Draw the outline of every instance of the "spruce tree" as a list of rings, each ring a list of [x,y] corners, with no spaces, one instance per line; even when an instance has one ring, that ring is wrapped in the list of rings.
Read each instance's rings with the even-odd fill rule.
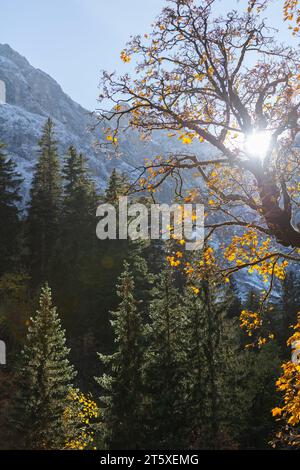
[[[73,367],[68,361],[69,350],[66,346],[65,332],[62,328],[60,320],[55,307],[52,306],[51,291],[47,284],[42,288],[39,303],[39,308],[29,326],[25,345],[21,355],[20,364],[17,374],[18,391],[14,401],[13,420],[20,446],[29,449],[55,449],[62,448],[65,442],[63,416],[70,388],[76,375]]]
[[[61,181],[60,168],[56,142],[54,134],[54,122],[49,118],[44,126],[41,139],[39,142],[39,158],[36,165],[30,192],[30,200],[28,212],[28,241],[30,256],[31,273],[35,285],[45,281],[48,277],[49,271],[49,264],[57,239],[59,231],[59,222],[61,206]]]
[[[108,203],[113,204],[117,203],[119,197],[124,195],[129,185],[127,177],[123,174],[119,173],[114,167],[110,176],[107,187],[105,191],[104,202]]]
[[[189,365],[187,361],[187,339],[186,335],[187,321],[185,311],[182,307],[181,296],[178,290],[174,285],[174,275],[170,269],[166,268],[161,274],[152,293],[153,299],[150,305],[149,322],[147,329],[147,350],[144,368],[144,378],[146,390],[147,442],[148,448],[172,449],[184,448],[186,444],[187,415],[186,402],[186,378]]]
[[[215,286],[211,280],[204,280],[196,287],[187,287],[184,298],[184,303],[188,318],[188,346],[189,369],[188,373],[189,393],[189,428],[191,443],[194,447],[207,449],[234,448],[238,445],[240,435],[244,427],[243,413],[250,405],[251,397],[247,396],[245,382],[248,371],[247,366],[247,356],[240,349],[240,340],[239,327],[236,319],[231,319],[230,314],[235,300],[231,293],[222,288]]]
[[[124,261],[128,261],[133,272],[137,289],[145,290],[145,278],[146,262],[143,255],[143,251],[144,247],[140,240],[134,241],[127,239],[120,239],[114,240],[108,239],[106,240],[97,240],[97,254],[94,258],[94,262],[89,272],[94,284],[97,290],[94,296],[95,301],[94,319],[98,321],[97,326],[97,333],[101,347],[105,350],[110,347],[111,342],[113,339],[110,333],[109,324],[109,312],[117,308],[119,300],[115,292],[115,287],[118,279],[121,274]],[[105,194],[101,197],[101,202],[111,204],[117,207],[118,203],[118,197],[124,195],[129,186],[125,176],[113,170],[108,182]],[[117,222],[117,234],[119,229],[118,220]],[[101,291],[97,286],[102,285]],[[95,227],[92,232],[95,233]],[[107,324],[108,328],[104,328]]]
[[[56,247],[55,256],[52,267],[53,277],[60,288],[62,280],[70,284],[73,292],[78,288],[79,280],[81,279],[80,270],[86,268],[85,264],[95,257],[95,250],[96,238],[95,234],[96,220],[97,195],[94,183],[90,179],[87,172],[85,159],[82,154],[78,154],[75,148],[71,145],[65,158],[62,171],[64,183],[64,188],[62,206],[61,224],[59,242]],[[57,260],[59,260],[60,266],[60,271],[57,276]],[[68,269],[71,264],[73,267],[72,272]],[[68,289],[68,286],[66,286],[65,293]]]
[[[65,194],[68,199],[73,197],[75,192],[80,185],[86,178],[85,170],[83,164],[83,156],[78,154],[76,149],[74,146],[70,146],[68,150],[67,154],[64,160],[64,165],[62,171],[64,177],[65,183],[64,187],[65,189]]]
[[[286,276],[283,282],[282,296],[280,304],[281,310],[281,327],[279,332],[282,346],[283,350],[283,354],[285,359],[289,359],[290,355],[290,348],[287,347],[287,342],[291,335],[291,326],[296,325],[297,323],[297,315],[299,311],[300,301],[300,277],[294,271],[289,271]]]
[[[84,156],[82,154],[78,154],[75,148],[71,146],[65,159],[63,168],[64,186],[63,213],[62,219],[63,235],[69,246],[69,250],[74,252],[74,256],[78,258],[79,253],[82,253],[95,244],[96,239],[95,234],[97,199],[96,189],[94,184],[89,177]]]
[[[205,306],[197,290],[193,290],[191,287],[187,287],[185,291],[183,301],[188,320],[188,323],[186,331],[188,339],[188,344],[187,353],[189,365],[188,376],[188,385],[189,391],[187,397],[188,403],[189,429],[188,431],[190,444],[194,444],[195,440],[199,446],[199,431],[203,425],[206,407],[204,393],[207,388],[207,380],[205,351],[203,347],[205,337],[204,332],[205,316],[204,312]]]
[[[103,285],[102,302],[104,309],[108,312],[116,307],[118,301],[117,297],[112,295],[112,291],[116,284],[117,280],[121,274],[122,267],[124,262],[128,257],[130,250],[130,240],[114,240],[106,239],[108,240],[98,241],[98,246],[99,250],[98,257],[100,261],[101,272],[98,281]],[[117,206],[119,197],[125,194],[127,186],[127,182],[125,178],[114,169],[111,174],[104,194],[101,199],[101,203],[108,203]],[[119,229],[118,222],[117,224],[117,232]]]
[[[249,352],[248,357],[248,365],[247,363],[248,372],[247,376],[243,383],[245,391],[244,396],[244,400],[250,400],[250,407],[243,411],[244,424],[241,435],[240,447],[248,449],[270,449],[270,443],[275,434],[276,427],[276,423],[270,411],[278,405],[278,396],[276,392],[276,383],[282,371],[281,367],[280,351],[275,341],[271,341],[265,345],[260,350]]]
[[[128,265],[125,261],[123,273],[120,278],[117,292],[120,302],[118,309],[113,313],[111,322],[115,337],[115,352],[110,355],[99,354],[100,361],[106,372],[96,380],[104,393],[101,397],[102,407],[103,425],[106,443],[110,449],[136,449],[141,448],[143,439],[142,394],[142,378],[141,371],[143,359],[144,340],[142,319],[134,295],[134,280]]]
[[[0,218],[1,222],[0,229],[0,276],[14,268],[18,250],[18,239],[20,227],[18,204],[20,202],[21,198],[19,193],[22,180],[17,172],[15,163],[7,157],[4,150],[5,148],[4,144],[0,142]]]
[[[80,211],[84,215],[91,215],[91,211],[94,217],[95,216],[94,212],[96,208],[97,199],[95,186],[88,174],[85,157],[80,152],[79,154],[74,146],[70,146],[66,155],[62,171],[64,180],[64,209],[69,213],[74,213]],[[78,214],[78,219],[81,217]]]
[[[98,318],[96,305],[98,297],[99,286],[97,273],[100,269],[99,264],[99,249],[95,232],[96,222],[97,195],[94,183],[89,176],[84,156],[78,152],[72,145],[65,156],[62,172],[64,185],[63,189],[62,212],[60,220],[60,233],[50,265],[50,280],[55,292],[58,304],[64,313],[64,322],[68,332],[73,341],[72,356],[77,363],[82,365],[81,375],[84,379],[86,374],[90,372],[84,365],[87,358],[83,352],[83,343],[86,335],[97,335],[94,331]],[[91,357],[95,357],[94,350],[87,352]]]

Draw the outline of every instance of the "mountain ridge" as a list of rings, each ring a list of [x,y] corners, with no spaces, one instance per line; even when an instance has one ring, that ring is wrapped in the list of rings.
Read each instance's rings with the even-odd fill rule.
[[[182,150],[183,146],[177,139],[169,139],[163,131],[155,131],[150,142],[142,141],[135,130],[120,134],[119,141],[122,154],[122,158],[107,157],[103,150],[95,145],[95,141],[104,141],[105,137],[100,125],[94,133],[88,130],[92,122],[91,113],[70,98],[56,81],[46,73],[33,67],[26,58],[22,56],[8,45],[0,44],[0,80],[4,80],[7,90],[7,102],[0,105],[0,140],[6,144],[7,152],[17,164],[17,168],[24,180],[23,193],[23,202],[24,206],[27,199],[34,167],[38,156],[38,142],[41,135],[42,128],[48,116],[54,120],[59,153],[63,158],[69,146],[73,145],[86,156],[90,173],[99,189],[103,190],[113,167],[130,175],[135,172],[137,167],[142,164],[145,158],[150,158],[156,155],[162,155],[175,150]],[[247,293],[250,288],[261,288],[261,281],[257,275],[250,276],[242,271],[239,275],[239,290],[242,295]],[[195,152],[199,158],[213,155],[211,147],[206,143],[189,146],[189,150]],[[162,199],[169,200],[171,192],[169,183],[165,190],[166,198],[162,193]],[[216,240],[217,245],[221,242]]]
[[[0,138],[7,146],[8,154],[15,160],[18,168],[25,180],[24,194],[28,193],[28,189],[31,179],[38,149],[37,144],[42,131],[42,127],[47,118],[51,117],[55,122],[60,155],[64,155],[70,145],[75,145],[87,158],[89,169],[98,187],[103,188],[112,168],[116,167],[121,171],[132,173],[142,164],[145,158],[149,158],[183,148],[181,142],[175,139],[169,139],[164,131],[158,131],[153,134],[151,141],[142,141],[136,131],[128,131],[119,135],[119,140],[122,158],[108,157],[98,144],[106,139],[102,127],[98,125],[95,131],[90,131],[94,123],[92,113],[71,99],[53,78],[39,69],[34,68],[27,59],[14,50],[7,44],[0,44],[0,80],[5,82],[7,93],[6,104],[0,104]],[[201,152],[208,153],[209,149],[206,144],[202,144]],[[197,147],[191,146],[191,152]]]
[[[7,44],[0,44],[0,79],[6,84],[6,104],[0,104],[0,140],[6,144],[7,153],[16,162],[18,170],[24,179],[23,194],[25,198],[28,193],[34,167],[38,153],[38,142],[41,135],[42,128],[48,117],[54,120],[59,152],[62,157],[70,145],[74,145],[86,156],[90,172],[98,187],[103,188],[112,168],[117,164],[121,171],[132,170],[133,165],[126,162],[126,158],[121,162],[114,159],[107,159],[103,151],[95,146],[96,135],[89,130],[92,123],[91,112],[84,108],[65,93],[61,87],[51,76],[39,69],[34,68],[27,59],[14,50]],[[99,130],[99,135],[103,134]]]

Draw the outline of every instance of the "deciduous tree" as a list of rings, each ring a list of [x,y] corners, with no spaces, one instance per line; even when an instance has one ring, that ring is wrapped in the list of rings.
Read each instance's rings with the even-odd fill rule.
[[[207,207],[206,227],[208,240],[216,234],[232,229],[235,233],[224,251],[224,259],[220,258],[218,272],[227,277],[244,268],[259,272],[267,282],[277,276],[282,279],[288,262],[299,261],[300,236],[298,211],[299,201],[298,191],[299,151],[293,144],[299,129],[299,50],[277,43],[274,31],[255,7],[259,1],[243,14],[234,10],[223,16],[216,15],[215,0],[200,2],[193,0],[170,0],[155,23],[151,33],[133,38],[121,55],[123,62],[136,61],[136,74],[134,78],[127,74],[121,77],[108,73],[103,74],[101,100],[110,100],[114,105],[112,113],[100,108],[100,122],[106,122],[106,144],[118,149],[117,135],[126,119],[126,126],[138,130],[143,138],[158,129],[167,131],[171,139],[179,139],[183,145],[182,150],[156,157],[141,168],[140,189],[154,191],[169,177],[176,177],[180,190],[183,169],[198,177],[198,186],[187,195],[179,190],[179,195],[195,202],[205,202]],[[205,157],[205,142],[211,150],[209,158]]]

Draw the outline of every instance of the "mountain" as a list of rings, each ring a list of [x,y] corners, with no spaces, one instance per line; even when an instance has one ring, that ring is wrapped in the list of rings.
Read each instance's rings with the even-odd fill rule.
[[[86,155],[91,173],[95,180],[98,187],[102,188],[113,167],[130,174],[147,158],[168,152],[175,147],[182,147],[181,143],[172,141],[162,132],[155,133],[151,142],[141,141],[136,132],[130,131],[119,137],[122,158],[108,158],[96,143],[102,139],[104,134],[100,126],[93,133],[90,129],[93,122],[92,113],[82,107],[65,94],[59,84],[46,73],[33,67],[27,60],[9,46],[0,44],[0,80],[6,84],[6,104],[0,104],[0,138],[7,146],[7,151],[17,164],[18,169],[24,178],[24,195],[27,195],[37,154],[37,143],[40,137],[42,127],[49,116],[53,119],[56,125],[56,132],[60,154],[63,155],[71,144],[75,145],[79,151]]]
[[[37,156],[37,143],[40,137],[42,127],[49,116],[55,121],[57,139],[59,143],[59,151],[63,155],[70,144],[74,145],[87,156],[90,168],[99,186],[103,185],[111,167],[111,162],[107,162],[103,153],[96,151],[94,143],[94,137],[88,130],[91,123],[91,114],[65,94],[57,82],[44,72],[31,66],[27,60],[15,51],[8,45],[0,45],[0,79],[6,84],[6,104],[0,104],[0,139],[6,143],[9,155],[13,157],[24,179],[24,194],[28,191],[33,169]]]
[[[90,171],[98,187],[103,188],[114,166],[132,176],[144,159],[159,155],[163,155],[171,151],[182,149],[182,144],[176,139],[169,139],[163,131],[154,132],[150,142],[140,140],[138,134],[133,131],[122,133],[119,137],[122,158],[110,158],[94,144],[104,138],[104,133],[100,126],[93,132],[89,130],[93,122],[91,113],[75,102],[65,93],[57,82],[43,71],[35,68],[23,57],[9,46],[0,44],[0,79],[6,84],[6,103],[2,105],[0,95],[0,138],[7,146],[7,152],[15,161],[18,169],[24,179],[23,195],[25,201],[28,193],[34,166],[37,158],[37,143],[40,137],[42,127],[49,116],[53,119],[56,125],[56,134],[59,147],[60,155],[64,155],[68,147],[72,144],[87,157]],[[250,288],[261,288],[261,281],[257,275],[249,276],[245,271],[239,274],[239,291],[245,295]],[[200,157],[204,158],[212,154],[210,147],[204,143],[193,146],[189,146],[189,150],[197,153]],[[170,185],[167,185],[162,195],[162,199],[168,199],[170,195]],[[230,234],[220,234],[221,239],[230,238]],[[215,241],[216,249],[220,241],[217,236]],[[187,186],[191,177],[190,173],[186,182]]]

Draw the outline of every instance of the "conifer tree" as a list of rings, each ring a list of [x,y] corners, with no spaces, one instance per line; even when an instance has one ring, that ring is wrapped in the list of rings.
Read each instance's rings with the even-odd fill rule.
[[[31,271],[34,284],[42,283],[48,278],[49,268],[49,263],[57,240],[59,229],[59,221],[61,206],[61,179],[59,162],[57,150],[57,144],[54,134],[54,122],[49,118],[44,126],[41,139],[39,142],[39,158],[36,165],[30,192],[30,201],[28,213],[28,242],[30,254]]]
[[[67,198],[71,198],[80,185],[86,178],[85,169],[83,165],[83,156],[78,154],[76,148],[71,145],[68,150],[67,154],[64,160],[64,165],[62,171],[64,177],[65,183],[64,187]]]
[[[64,186],[62,205],[62,212],[60,220],[60,236],[55,248],[50,268],[50,276],[51,282],[55,289],[56,297],[65,314],[64,318],[68,332],[73,336],[75,332],[81,334],[84,321],[87,325],[95,315],[95,311],[91,311],[91,303],[93,295],[87,297],[87,293],[94,285],[95,293],[99,286],[94,284],[97,279],[95,272],[95,266],[99,265],[99,250],[97,250],[97,240],[95,231],[96,225],[96,218],[97,196],[95,186],[88,174],[85,159],[72,145],[66,154],[62,171]]]
[[[96,218],[97,196],[95,186],[88,176],[85,159],[82,154],[78,154],[75,148],[71,146],[67,153],[62,171],[64,182],[64,189],[62,207],[60,238],[60,243],[57,249],[55,258],[60,259],[62,266],[61,278],[68,279],[68,270],[70,263],[72,263],[74,276],[71,276],[73,284],[80,276],[77,271],[85,260],[89,261],[95,254],[95,248],[96,238],[95,234]],[[54,268],[54,273],[56,270],[57,262],[55,259]],[[77,288],[73,285],[72,289]]]
[[[19,211],[17,205],[21,199],[19,192],[21,183],[22,181],[19,174],[16,171],[16,167],[13,161],[7,157],[4,150],[5,148],[4,144],[0,142],[0,218],[1,222],[0,227],[0,276],[6,272],[13,269],[14,263],[18,249],[18,238],[20,226],[19,215]]]
[[[121,271],[124,261],[128,258],[128,254],[130,250],[130,240],[112,240],[108,239],[98,243],[100,253],[99,254],[99,258],[101,261],[103,278],[100,279],[106,288],[107,291],[111,291],[116,284],[117,280],[121,273]],[[119,197],[125,194],[128,185],[126,178],[114,169],[111,174],[104,194],[101,199],[103,203],[111,204],[117,206]],[[105,298],[104,303],[108,306],[107,311],[115,308],[116,302],[111,302],[111,295],[110,298]],[[117,222],[117,233],[119,229],[118,222]]]
[[[39,303],[39,307],[34,318],[31,319],[25,345],[21,355],[20,366],[17,374],[18,386],[18,391],[14,401],[13,419],[21,447],[28,449],[55,449],[62,448],[65,442],[63,416],[67,403],[68,394],[75,375],[74,368],[68,361],[69,350],[66,346],[65,332],[62,328],[56,309],[52,304],[51,291],[47,284],[42,288]]]
[[[168,267],[160,275],[157,284],[153,290],[153,299],[150,306],[150,320],[147,329],[147,350],[144,368],[144,377],[146,390],[147,402],[146,412],[147,418],[147,445],[151,448],[171,449],[182,448],[186,445],[187,414],[186,405],[186,376],[189,366],[187,360],[187,340],[186,336],[187,322],[185,311],[182,307],[180,292],[174,286],[174,275]]]
[[[110,355],[99,354],[100,360],[106,371],[101,377],[96,380],[104,393],[101,397],[104,432],[107,445],[111,449],[139,449],[143,440],[142,393],[142,378],[141,371],[143,359],[144,339],[142,319],[134,295],[134,280],[128,265],[125,261],[123,273],[120,278],[117,292],[120,302],[118,309],[113,313],[111,322],[115,337],[115,352]]]
[[[189,391],[189,416],[191,444],[198,448],[208,448],[212,449],[237,447],[239,437],[243,427],[243,413],[250,405],[250,399],[243,384],[247,374],[247,355],[240,351],[240,340],[239,329],[236,319],[230,319],[230,315],[235,299],[230,293],[214,286],[212,282],[205,280],[197,287],[187,287],[184,297],[184,303],[188,318],[188,347],[189,369],[188,373]]]
[[[199,440],[199,429],[203,424],[206,404],[204,394],[207,387],[207,381],[205,352],[203,347],[204,341],[204,331],[203,331],[205,320],[204,309],[205,307],[197,288],[192,289],[189,285],[185,291],[183,300],[188,320],[187,330],[188,342],[188,347],[187,352],[189,364],[188,377],[188,385],[189,389],[188,398],[188,406],[190,443],[193,444],[195,440]]]
[[[124,195],[126,191],[128,188],[128,182],[127,178],[124,174],[120,174],[114,167],[110,176],[107,187],[105,191],[104,202],[114,204],[118,202],[118,198],[123,195]]]
[[[281,301],[281,308],[282,312],[281,317],[282,319],[281,336],[282,345],[285,359],[288,359],[290,355],[290,351],[287,347],[287,342],[290,337],[291,333],[291,325],[295,325],[297,322],[297,315],[299,311],[300,303],[300,277],[295,272],[291,271],[287,273],[287,274],[283,282],[283,289]]]
[[[256,351],[250,351],[248,357],[248,376],[243,382],[245,389],[244,398],[250,401],[251,406],[243,412],[245,423],[243,429],[243,433],[240,444],[241,448],[258,449],[270,449],[269,444],[275,433],[276,424],[270,412],[278,403],[278,397],[276,393],[276,382],[280,374],[280,350],[275,341],[271,341]]]
[[[95,220],[95,213],[97,205],[97,196],[95,186],[89,177],[86,165],[86,160],[82,154],[78,154],[75,148],[71,146],[68,151],[62,171],[65,183],[64,190],[63,213],[67,223],[73,225],[72,230],[76,225],[76,233],[80,227],[82,229],[84,226],[89,233],[92,224],[94,230]]]
[[[101,313],[101,324],[98,330],[98,337],[101,337],[102,347],[108,346],[112,339],[109,331],[104,331],[103,324],[109,325],[108,312],[117,308],[118,302],[118,298],[115,294],[115,287],[118,279],[121,274],[124,261],[128,261],[134,276],[136,286],[139,292],[146,290],[145,281],[147,281],[146,274],[147,267],[144,255],[144,244],[140,240],[134,241],[127,239],[120,239],[114,240],[97,240],[97,255],[94,259],[94,267],[92,271],[94,281],[97,285],[98,304],[97,309],[94,314],[94,318],[99,318]],[[109,179],[105,193],[101,199],[103,203],[108,203],[117,206],[119,197],[125,194],[128,187],[128,182],[125,176],[114,169]],[[117,221],[117,234],[119,229],[118,220]],[[100,284],[102,287],[100,292],[98,288]]]

